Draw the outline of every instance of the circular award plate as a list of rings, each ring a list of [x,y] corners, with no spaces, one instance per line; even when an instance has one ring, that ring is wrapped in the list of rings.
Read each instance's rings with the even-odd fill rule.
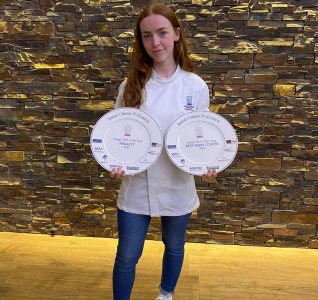
[[[210,112],[200,111],[202,112],[193,112],[187,113],[176,119],[167,132],[165,139],[165,146],[168,156],[175,165],[183,171],[195,175],[201,175],[205,173],[210,169],[219,172],[223,170],[229,166],[236,156],[238,145],[237,135],[233,127],[225,118],[218,114]]]
[[[126,175],[132,175],[142,172],[148,168],[156,161],[160,154],[162,149],[162,134],[159,126],[155,120],[148,114],[140,110],[132,108],[119,108],[111,111],[100,118],[95,125],[92,132],[90,142],[92,153],[97,162],[104,168],[109,171],[115,168],[120,168],[124,171]]]

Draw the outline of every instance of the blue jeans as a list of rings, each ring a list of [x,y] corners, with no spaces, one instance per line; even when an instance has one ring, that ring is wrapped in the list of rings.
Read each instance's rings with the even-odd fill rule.
[[[144,243],[151,217],[147,215],[142,215],[130,213],[118,209],[117,217],[118,225],[118,234],[119,238],[113,273],[113,294],[114,300],[129,300],[135,279],[135,269],[143,250]],[[180,216],[161,216],[162,232],[162,240],[165,246],[162,265],[162,272],[160,288],[163,294],[173,293],[179,277],[183,263],[185,238],[186,228],[192,213]]]

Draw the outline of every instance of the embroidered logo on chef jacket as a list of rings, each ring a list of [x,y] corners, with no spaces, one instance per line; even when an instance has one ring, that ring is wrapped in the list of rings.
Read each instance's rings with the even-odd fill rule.
[[[184,105],[184,109],[187,110],[192,110],[194,107],[192,103],[192,96],[186,96],[186,105]]]

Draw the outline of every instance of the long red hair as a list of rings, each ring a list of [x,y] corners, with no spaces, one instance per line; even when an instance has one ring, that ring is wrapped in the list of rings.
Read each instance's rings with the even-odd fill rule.
[[[165,4],[158,3],[154,3],[147,6],[140,14],[137,21],[133,46],[131,56],[131,64],[132,66],[130,72],[127,77],[127,81],[123,97],[123,105],[127,107],[140,107],[143,100],[143,91],[145,86],[151,75],[153,62],[151,58],[147,53],[143,45],[140,27],[140,24],[142,20],[152,14],[158,14],[163,16],[169,20],[174,29],[180,28],[180,23],[173,10]],[[174,49],[174,58],[177,64],[179,64],[181,68],[187,71],[193,72],[194,68],[191,58],[189,56],[188,47],[180,29],[179,40],[175,42]]]

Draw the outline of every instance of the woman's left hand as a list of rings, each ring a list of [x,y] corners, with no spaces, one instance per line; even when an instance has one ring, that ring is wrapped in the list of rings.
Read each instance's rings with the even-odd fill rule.
[[[213,169],[212,171],[211,169],[209,170],[201,176],[203,177],[201,178],[205,179],[216,178],[217,174],[216,170]]]

